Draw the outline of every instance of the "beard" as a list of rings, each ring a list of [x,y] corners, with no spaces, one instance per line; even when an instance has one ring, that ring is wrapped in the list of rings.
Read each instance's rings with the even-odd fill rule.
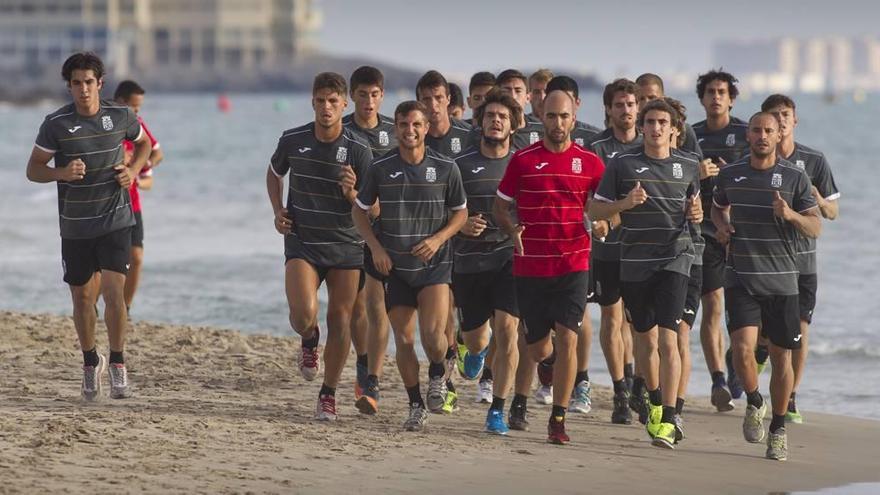
[[[483,135],[482,138],[483,143],[491,147],[499,147],[503,145],[509,138],[499,138]]]

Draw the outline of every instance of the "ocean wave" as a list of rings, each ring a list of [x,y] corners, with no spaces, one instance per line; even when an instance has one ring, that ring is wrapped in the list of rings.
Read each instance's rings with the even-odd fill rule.
[[[812,355],[820,357],[841,357],[857,359],[877,358],[880,357],[880,346],[857,343],[814,342],[810,342],[809,351]]]

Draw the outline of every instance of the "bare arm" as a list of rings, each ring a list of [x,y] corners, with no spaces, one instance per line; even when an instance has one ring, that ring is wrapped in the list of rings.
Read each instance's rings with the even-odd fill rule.
[[[517,254],[524,254],[521,235],[525,228],[521,225],[514,225],[510,210],[512,203],[496,195],[493,205],[493,216],[499,228],[509,235],[514,242],[514,249]]]
[[[292,221],[288,216],[287,209],[283,207],[283,201],[284,179],[276,175],[270,165],[267,170],[266,180],[268,197],[274,214],[274,222],[276,230],[280,233],[285,235],[290,233],[292,228]]]
[[[802,212],[797,212],[790,208],[786,201],[782,198],[778,190],[774,195],[773,207],[775,215],[785,221],[793,224],[796,229],[804,236],[812,238],[817,238],[821,231],[821,220],[819,208],[817,207],[810,208]]]
[[[726,246],[729,242],[730,238],[735,231],[730,221],[730,207],[728,206],[722,208],[713,202],[710,215],[712,221],[716,228],[716,238],[719,243]]]
[[[153,185],[153,176],[140,176],[137,181],[138,188],[142,190],[150,190]]]
[[[157,149],[152,149],[149,158],[149,162],[151,165],[151,167],[155,167],[159,165],[164,159],[164,151],[160,148],[155,148]]]
[[[373,232],[368,211],[363,209],[356,203],[352,207],[352,219],[355,226],[361,236],[365,241],[370,250],[373,261],[373,265],[378,272],[384,275],[388,275],[392,268],[393,264],[389,256]],[[374,204],[371,209],[377,208]]]
[[[619,213],[626,210],[633,208],[647,201],[647,194],[640,184],[640,182],[636,182],[635,187],[623,198],[612,202],[604,201],[600,199],[589,202],[588,214],[591,219],[600,220],[605,220],[617,218],[619,222]]]
[[[837,199],[827,200],[820,194],[815,186],[812,186],[812,191],[821,212],[822,217],[829,220],[835,220],[838,216],[839,212]]]
[[[52,159],[54,155],[35,146],[28,161],[26,173],[28,179],[33,182],[40,183],[45,183],[57,181],[62,179],[63,168],[57,168],[49,167],[48,164]]]

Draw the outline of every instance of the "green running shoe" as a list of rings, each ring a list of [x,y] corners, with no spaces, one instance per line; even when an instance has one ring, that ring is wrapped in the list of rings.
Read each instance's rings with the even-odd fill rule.
[[[442,412],[445,414],[451,414],[459,410],[458,403],[458,397],[456,392],[451,391],[447,391],[446,399],[442,407]]]
[[[652,445],[668,449],[674,449],[675,439],[676,434],[675,431],[675,425],[672,423],[660,423],[652,440]]]
[[[663,412],[663,406],[656,406],[647,401],[648,411],[648,418],[646,424],[646,430],[652,439],[656,436],[661,424]],[[674,439],[674,430],[673,432],[673,441]]]

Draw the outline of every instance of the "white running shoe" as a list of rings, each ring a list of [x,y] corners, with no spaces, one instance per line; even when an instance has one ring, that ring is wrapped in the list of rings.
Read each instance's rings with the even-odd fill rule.
[[[109,371],[110,385],[110,397],[113,399],[122,399],[131,397],[132,394],[127,377],[127,372],[125,364],[117,363],[110,363],[108,370]]]
[[[81,395],[84,400],[90,402],[99,400],[101,395],[102,389],[101,378],[106,367],[106,360],[104,356],[99,353],[99,362],[97,366],[83,366],[83,377],[81,391]]]
[[[429,382],[427,395],[426,399],[428,410],[433,413],[439,413],[443,412],[443,408],[447,399],[448,391],[445,378],[441,376],[435,378],[431,378]]]
[[[552,386],[540,385],[536,390],[534,396],[537,403],[545,405],[551,405],[553,400],[552,395]]]
[[[331,395],[321,395],[318,400],[316,410],[315,419],[321,421],[336,421],[337,419],[335,397]]]
[[[477,394],[474,403],[491,403],[493,398],[493,380],[489,379],[479,381]]]
[[[308,381],[313,381],[316,377],[319,371],[320,365],[320,359],[317,345],[313,348],[308,348],[301,345],[301,349],[299,363],[299,369],[303,378]],[[317,335],[319,336],[319,330],[316,328]]]
[[[568,410],[570,412],[576,412],[584,414],[590,413],[591,409],[591,390],[590,381],[583,380],[577,384],[570,399]]]

